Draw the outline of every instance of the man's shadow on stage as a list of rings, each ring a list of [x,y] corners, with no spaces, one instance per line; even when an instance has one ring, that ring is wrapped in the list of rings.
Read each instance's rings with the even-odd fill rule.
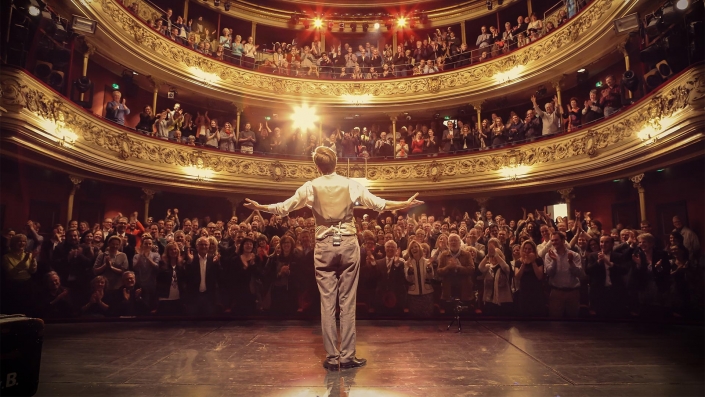
[[[326,394],[320,397],[349,397],[351,389],[355,384],[354,380],[357,372],[365,369],[364,368],[347,369],[339,371],[327,371],[325,378]]]

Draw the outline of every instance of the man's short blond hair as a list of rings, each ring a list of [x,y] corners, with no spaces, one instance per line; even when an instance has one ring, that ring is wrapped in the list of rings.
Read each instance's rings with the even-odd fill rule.
[[[326,175],[330,174],[334,172],[337,164],[337,158],[336,154],[333,150],[328,147],[322,146],[318,146],[315,150],[313,154],[313,158],[314,162],[321,172]]]

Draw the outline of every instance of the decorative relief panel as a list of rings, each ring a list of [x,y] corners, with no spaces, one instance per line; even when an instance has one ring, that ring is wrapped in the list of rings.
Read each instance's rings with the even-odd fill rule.
[[[590,128],[511,148],[435,159],[384,162],[378,161],[339,163],[337,170],[342,175],[359,178],[365,177],[371,181],[394,181],[402,184],[431,182],[444,184],[448,182],[468,183],[468,177],[489,177],[504,167],[539,166],[544,169],[563,164],[579,164],[581,156],[596,157],[625,143],[631,138],[635,148],[641,143],[636,134],[646,127],[661,129],[660,122],[681,109],[701,110],[705,101],[704,72],[701,67],[694,67],[650,98]],[[8,111],[2,117],[7,120],[14,118],[45,132],[43,126],[21,114],[27,111],[59,128],[70,130],[78,136],[72,149],[89,160],[98,158],[96,153],[104,153],[98,159],[112,158],[120,162],[138,161],[140,166],[167,171],[179,175],[185,175],[182,166],[213,170],[225,178],[254,181],[269,180],[275,182],[298,182],[315,178],[319,174],[311,161],[257,158],[245,155],[205,150],[153,139],[118,127],[86,114],[83,110],[47,89],[32,77],[19,70],[4,68],[1,75],[2,104]]]
[[[158,58],[159,63],[177,66],[196,67],[219,76],[224,82],[224,86],[231,82],[237,82],[236,87],[245,87],[253,92],[268,92],[278,94],[304,95],[340,99],[345,95],[369,95],[376,98],[386,98],[399,100],[400,96],[427,93],[435,93],[454,88],[458,89],[485,80],[490,80],[496,73],[505,72],[517,66],[523,66],[560,51],[566,51],[565,47],[574,44],[585,32],[593,33],[596,25],[615,3],[623,0],[595,0],[583,11],[565,25],[544,39],[520,49],[507,56],[456,71],[425,77],[417,77],[383,81],[348,82],[296,79],[259,73],[231,66],[204,56],[173,43],[152,29],[128,12],[114,0],[95,0],[95,3],[84,3],[97,19],[112,21],[113,27],[105,27],[116,32],[124,31],[139,45]],[[139,15],[143,18],[154,11],[141,6]]]

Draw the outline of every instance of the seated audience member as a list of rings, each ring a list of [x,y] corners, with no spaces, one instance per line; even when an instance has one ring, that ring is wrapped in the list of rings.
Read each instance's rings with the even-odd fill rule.
[[[134,316],[146,314],[147,310],[147,306],[142,294],[142,288],[136,284],[135,274],[131,271],[125,271],[122,275],[120,288],[111,292],[111,296],[108,297],[110,304],[110,314],[114,316]]]
[[[396,241],[390,240],[385,243],[385,258],[377,260],[375,266],[377,273],[375,308],[376,312],[382,314],[401,314],[405,305],[405,300],[407,292],[406,281],[404,273],[404,260],[398,256]]]
[[[106,316],[110,308],[110,307],[106,302],[106,287],[108,282],[106,278],[102,276],[96,276],[91,282],[91,293],[88,302],[81,307],[81,314],[86,316],[101,317]]]
[[[470,254],[466,251],[461,250],[461,243],[460,236],[456,234],[451,234],[448,239],[449,246],[449,250],[441,254],[439,258],[438,274],[442,281],[442,299],[448,301],[455,297],[467,302],[472,300],[473,276],[475,272],[475,264],[471,258]]]
[[[107,247],[106,251],[99,254],[96,258],[93,268],[94,275],[104,277],[106,281],[105,289],[111,291],[120,287],[122,274],[129,269],[127,258],[124,252],[118,252],[123,240],[116,235],[112,235],[107,241]]]
[[[37,251],[33,253],[24,252],[27,245],[27,237],[23,234],[15,234],[9,240],[9,247],[8,252],[2,258],[2,309],[4,314],[28,313],[31,303],[32,289],[31,276],[37,272],[38,264],[35,256]]]
[[[624,283],[624,277],[627,273],[628,269],[625,265],[616,261],[612,257],[613,253],[614,241],[613,237],[609,236],[602,236],[600,239],[600,251],[589,254],[587,260],[586,273],[589,277],[590,295],[590,308],[596,312],[599,316],[618,317],[624,315],[626,307],[626,286]]]
[[[552,232],[550,239],[553,246],[546,254],[544,258],[545,267],[545,271],[549,278],[549,284],[551,287],[551,291],[549,299],[549,315],[552,317],[561,317],[565,314],[570,317],[578,317],[580,306],[580,292],[581,280],[585,278],[585,273],[582,266],[580,255],[571,251],[565,241],[565,235],[560,232]]]
[[[513,301],[511,288],[513,275],[511,267],[507,262],[501,248],[501,242],[495,238],[491,238],[488,242],[488,253],[478,266],[480,271],[483,275],[483,279],[484,287],[483,291],[484,313],[491,315],[512,315]]]
[[[433,313],[433,296],[434,290],[432,284],[435,275],[433,267],[430,261],[423,257],[423,250],[420,243],[416,241],[412,241],[409,245],[409,258],[405,264],[405,270],[406,280],[409,285],[407,291],[407,297],[406,297],[409,314],[414,317],[431,317]]]

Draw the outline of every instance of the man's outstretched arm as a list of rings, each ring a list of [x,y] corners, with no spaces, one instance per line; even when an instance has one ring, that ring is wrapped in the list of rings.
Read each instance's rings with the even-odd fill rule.
[[[405,209],[414,207],[419,205],[424,204],[424,202],[416,199],[419,193],[417,193],[405,201],[395,201],[387,200],[384,210],[387,211],[391,211]]]
[[[282,216],[287,216],[290,212],[303,207],[309,202],[309,183],[306,183],[298,189],[294,195],[285,201],[279,203],[268,205],[263,205],[246,197],[244,207],[254,211],[259,211],[266,212]]]

